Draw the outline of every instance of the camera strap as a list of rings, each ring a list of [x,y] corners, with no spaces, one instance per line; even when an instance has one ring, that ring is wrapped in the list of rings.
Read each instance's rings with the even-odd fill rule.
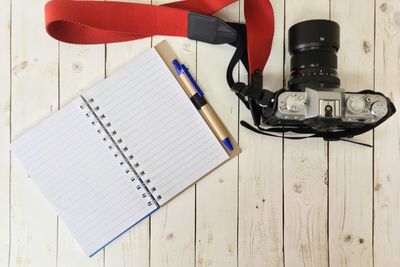
[[[246,34],[243,45],[247,52],[241,58],[245,56],[251,79],[256,70],[263,70],[270,54],[274,32],[274,17],[272,5],[268,0],[244,0],[244,9],[247,28],[238,24],[230,24],[236,29],[232,29],[228,24],[210,15],[238,0],[186,0],[158,6],[136,3],[105,1],[58,0],[52,0],[45,5],[45,22],[47,32],[54,38],[65,42],[79,44],[95,44],[120,42],[139,39],[156,35],[180,36],[213,44],[229,43],[235,45],[239,34]],[[241,33],[237,34],[235,30],[239,29]]]
[[[261,115],[261,107],[256,103],[262,88],[262,79],[261,71],[265,66],[270,54],[274,33],[274,19],[273,8],[269,0],[244,0],[244,11],[246,24],[227,23],[210,15],[238,0],[187,0],[158,6],[136,3],[105,1],[58,0],[52,0],[45,5],[45,22],[47,32],[54,38],[65,42],[77,44],[89,44],[112,43],[139,39],[156,35],[182,36],[191,39],[214,44],[222,44],[227,43],[237,48],[228,67],[227,74],[227,80],[230,87],[251,112],[255,125],[260,125]],[[250,85],[235,82],[232,75],[234,68],[240,60],[242,62],[249,74]]]
[[[47,32],[54,38],[65,42],[77,44],[89,44],[112,43],[139,39],[156,35],[180,36],[195,40],[213,44],[222,44],[227,43],[234,46],[236,50],[227,70],[227,81],[229,85],[239,98],[251,112],[255,125],[260,126],[262,109],[258,103],[260,99],[266,96],[269,92],[262,89],[263,78],[261,72],[265,66],[270,54],[274,33],[274,19],[273,8],[269,0],[244,0],[244,13],[247,24],[227,23],[210,15],[238,0],[187,0],[158,6],[136,3],[105,1],[68,0],[52,0],[45,5],[45,22]],[[235,82],[232,73],[239,61],[241,61],[249,74],[249,85]]]
[[[292,132],[298,134],[310,134],[306,137],[292,137],[296,139],[319,137],[328,140],[343,140],[342,138],[351,137],[369,131],[381,123],[393,114],[395,109],[391,107],[388,117],[376,124],[357,129],[349,129],[337,133],[333,132],[319,133],[309,127],[296,127],[288,129],[281,127],[264,129],[260,127],[261,123],[261,117],[268,118],[273,117],[279,92],[275,93],[263,89],[263,77],[262,72],[270,55],[274,32],[274,17],[272,5],[269,0],[244,0],[244,13],[247,24],[227,23],[211,15],[238,0],[186,0],[158,6],[145,4],[125,2],[76,0],[50,0],[45,7],[45,22],[47,32],[54,38],[64,42],[79,44],[97,44],[121,42],[140,39],[157,35],[180,36],[212,44],[229,44],[237,48],[228,66],[226,77],[230,87],[251,112],[255,128],[244,122],[240,122],[243,126],[257,133],[274,136],[280,133]],[[249,84],[234,81],[233,70],[240,60],[249,74]]]

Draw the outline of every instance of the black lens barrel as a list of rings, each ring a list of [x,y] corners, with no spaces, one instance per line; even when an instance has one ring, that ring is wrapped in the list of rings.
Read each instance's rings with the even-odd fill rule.
[[[289,29],[289,50],[290,54],[300,53],[301,51],[315,48],[324,47],[338,51],[340,47],[340,26],[336,22],[328,20],[307,20],[294,25]]]
[[[336,88],[340,86],[340,81],[337,75],[337,53],[340,47],[340,26],[335,22],[327,20],[310,20],[296,24],[289,29],[289,50],[291,57],[291,78],[288,83],[289,88],[293,90],[301,90],[307,87],[315,88],[317,87]]]

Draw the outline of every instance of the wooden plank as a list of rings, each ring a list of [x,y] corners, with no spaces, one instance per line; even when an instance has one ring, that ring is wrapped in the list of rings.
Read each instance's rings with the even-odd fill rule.
[[[149,234],[150,228],[149,219],[145,219],[141,223],[137,225],[107,247],[105,251],[105,266],[109,267],[128,266],[126,267],[135,266],[149,266],[149,238],[150,238]],[[146,38],[146,39],[130,42],[107,45],[107,53],[106,66],[107,75],[111,74],[151,47],[151,38]]]
[[[150,266],[150,219],[147,218],[109,245],[105,250],[105,267],[117,267],[121,266],[128,267],[142,267]],[[107,75],[111,74],[151,47],[152,42],[151,38],[146,38],[140,40],[128,42],[107,45],[106,70]],[[130,0],[128,2],[145,3],[150,4],[151,0],[132,1]]]
[[[278,138],[265,137],[253,133],[244,128],[239,127],[240,145],[243,150],[239,159],[239,219],[238,248],[239,266],[283,266],[283,212],[282,189],[282,139]],[[275,37],[270,58],[264,72],[264,88],[275,90],[281,89],[283,84],[284,32],[284,1],[272,1],[275,15]],[[243,104],[241,104],[240,119],[245,121],[252,122],[251,114]],[[246,80],[247,72],[241,67],[241,80]],[[243,12],[241,12],[243,22]]]
[[[373,174],[372,149],[358,145],[342,142],[331,142],[329,153],[329,233],[330,265],[335,266],[372,266],[372,232]],[[374,0],[358,0],[352,1],[336,0],[331,2],[332,6],[332,19],[341,24],[341,40],[342,46],[338,55],[339,60],[338,65],[342,86],[347,92],[358,91],[368,88],[373,89],[374,61],[374,23],[372,19],[374,15]],[[372,145],[372,131],[356,139]]]
[[[43,8],[46,1],[24,1],[18,0],[13,1],[12,12],[12,106],[12,139],[14,139],[53,112],[57,110],[58,102],[58,45],[46,33],[44,29]],[[57,218],[53,210],[28,177],[24,169],[14,157],[11,163],[11,253],[10,266],[55,266],[57,249]]]
[[[82,46],[60,43],[60,56],[59,54],[60,64],[59,80],[60,88],[60,103],[61,107],[69,103],[80,95],[81,92],[88,88],[96,82],[104,79],[104,57],[105,53],[104,49],[104,45],[90,46]],[[98,253],[92,258],[87,257],[83,252],[80,247],[66,227],[61,219],[59,219],[58,236],[58,267],[77,266],[88,266],[99,267],[103,266],[103,252]]]
[[[2,4],[2,8],[0,11],[0,49],[1,53],[0,60],[0,159],[0,209],[1,213],[0,222],[0,266],[5,266],[8,264],[9,252],[9,229],[10,225],[9,222],[10,216],[9,211],[10,201],[9,203],[10,165],[10,154],[9,150],[10,134],[10,84],[10,29],[11,25],[10,16],[11,1],[6,1]]]
[[[235,158],[197,183],[196,214],[196,266],[200,267],[205,266],[237,266],[237,209],[238,159]],[[229,62],[234,52],[233,48],[227,45],[215,46],[199,42],[197,56],[197,76],[200,84],[204,89],[206,97],[231,132],[237,139],[238,125],[238,101],[236,97],[230,90],[226,80],[226,70]],[[216,14],[221,18],[230,21],[239,21],[239,3],[237,2]]]
[[[144,223],[135,227],[131,232],[129,240],[130,248],[130,252],[121,254],[121,249],[117,250],[113,250],[113,254],[112,258],[109,253],[109,248],[106,253],[106,265],[113,266],[118,266],[124,264],[124,266],[147,266],[151,263],[152,266],[189,266],[194,263],[194,188],[187,191],[172,202],[168,204],[152,216],[151,223],[151,228],[148,220]],[[122,44],[109,46],[107,56],[107,68],[111,65],[119,65],[130,60],[136,53],[140,53],[149,48],[151,43],[155,45],[164,38],[155,37],[150,44],[150,39],[138,41],[128,45]],[[190,67],[194,67],[196,47],[194,42],[178,38],[168,38],[168,41],[178,54],[181,59]],[[153,1],[153,4],[161,4],[168,1]],[[151,252],[149,256],[149,247],[151,243]]]
[[[162,208],[152,216],[151,225],[151,266],[194,266],[195,253],[194,248],[195,242],[194,238],[195,224],[195,188],[194,185]]]
[[[375,198],[374,212],[375,216],[374,233],[374,254],[375,266],[400,266],[400,241],[398,237],[400,236],[400,180],[400,119],[398,113],[393,117],[375,130],[375,148],[374,152],[375,166],[375,171],[374,192]],[[375,81],[376,90],[384,93],[391,98],[398,110],[400,106],[400,75],[399,70],[400,60],[399,56],[400,38],[400,2],[395,0],[377,0],[376,5],[376,70]]]
[[[285,266],[328,266],[327,208],[327,144],[322,140],[315,140],[310,139],[302,141],[296,141],[284,140],[284,244]],[[286,45],[287,43],[287,32],[290,26],[298,22],[309,19],[322,18],[329,19],[329,0],[314,1],[310,0],[301,1],[291,0],[286,0]],[[286,77],[290,77],[290,57],[287,52],[286,59]]]
[[[152,215],[151,226],[151,266],[185,266],[189,267],[195,265],[195,186],[193,186],[164,206],[156,213]],[[195,76],[196,72],[196,55],[197,47],[196,42],[185,38],[165,37],[153,37],[153,45],[157,45],[160,41],[165,40],[169,43],[181,62],[185,64]],[[154,4],[163,4],[171,1],[160,0],[152,2]]]

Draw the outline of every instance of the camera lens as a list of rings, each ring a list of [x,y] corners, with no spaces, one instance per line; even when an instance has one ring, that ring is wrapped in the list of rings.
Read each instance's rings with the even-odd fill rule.
[[[326,20],[311,20],[297,23],[289,29],[289,50],[291,57],[291,76],[288,85],[291,90],[302,90],[307,87],[312,88],[336,88],[340,87],[340,81],[337,75],[337,53],[340,47],[340,28],[338,24],[332,21]]]

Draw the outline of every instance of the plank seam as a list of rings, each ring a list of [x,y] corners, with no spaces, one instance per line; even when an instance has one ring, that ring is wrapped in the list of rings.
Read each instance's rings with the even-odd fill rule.
[[[104,77],[106,80],[107,76],[107,59],[108,61],[107,56],[108,56],[107,49],[107,44],[104,44]]]
[[[327,145],[327,155],[328,153],[327,160],[327,171],[326,175],[327,183],[327,225],[327,254],[328,266],[330,266],[330,234],[329,236],[330,226],[330,203],[329,198],[330,200],[330,188],[329,184],[330,174],[330,143],[328,140]]]
[[[13,29],[12,20],[12,0],[10,0],[9,23],[9,78],[10,82],[9,87],[9,103],[10,108],[9,113],[9,142],[11,145],[12,137],[12,27]],[[9,243],[8,254],[8,267],[10,267],[11,263],[11,250],[12,234],[11,229],[12,231],[11,224],[11,205],[12,201],[11,192],[11,174],[12,170],[11,165],[11,151],[9,151],[9,174],[8,172],[9,186],[8,190],[9,192],[9,224],[8,228],[9,232],[9,240],[8,245]]]
[[[285,187],[284,189],[285,183],[285,133],[283,133],[282,136],[282,153],[281,158],[282,162],[281,167],[281,178],[282,186],[281,184],[282,190],[282,243],[282,261],[283,267],[287,266],[286,265],[285,258]],[[283,71],[283,88],[285,88],[286,84],[286,68],[285,70],[286,62],[286,8],[286,4],[287,4],[286,0],[284,0],[283,9],[284,16],[283,21],[283,63],[282,67]]]
[[[375,189],[374,191],[375,185],[375,132],[375,128],[372,133],[372,189],[372,229],[371,233],[372,237],[371,236],[372,244],[372,266],[375,266]],[[374,39],[373,62],[373,89],[375,92],[376,88],[376,57],[377,35],[377,2],[378,1],[374,0]]]
[[[151,250],[152,252],[151,245],[151,221],[152,217],[150,214],[149,218],[148,225],[149,238],[148,236],[149,243],[148,241],[148,266],[150,267],[151,265]]]

